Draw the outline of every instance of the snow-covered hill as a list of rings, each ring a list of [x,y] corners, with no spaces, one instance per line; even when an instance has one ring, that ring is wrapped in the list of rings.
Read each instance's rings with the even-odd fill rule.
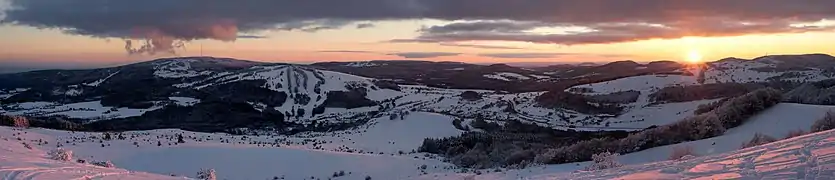
[[[127,180],[139,180],[156,179],[160,180],[175,179],[189,179],[184,177],[175,177],[164,175],[140,172],[118,168],[110,168],[78,163],[74,161],[68,162],[49,159],[47,152],[54,147],[50,146],[33,147],[33,149],[27,149],[22,143],[36,144],[38,140],[47,140],[56,138],[49,135],[36,133],[35,130],[14,130],[8,127],[0,127],[0,179],[7,180],[23,180],[78,179]],[[22,140],[16,140],[19,136]]]
[[[804,162],[798,162],[796,158],[808,158],[795,153],[803,151],[815,151],[814,158],[824,158],[835,155],[835,146],[827,146],[835,141],[835,130],[782,141],[759,147],[744,149],[740,150],[743,144],[747,142],[756,134],[771,136],[779,139],[785,137],[792,131],[802,130],[808,133],[812,124],[817,120],[823,117],[827,112],[835,110],[835,106],[805,105],[801,104],[781,103],[753,117],[747,122],[738,127],[730,129],[722,136],[677,144],[658,147],[619,156],[616,161],[628,165],[622,168],[590,172],[579,171],[591,163],[587,162],[540,166],[517,170],[508,170],[498,173],[487,173],[482,175],[468,174],[444,173],[424,176],[417,179],[457,179],[468,176],[474,176],[478,179],[492,180],[505,179],[640,179],[651,177],[659,177],[663,179],[697,179],[701,178],[712,179],[740,178],[740,176],[758,175],[772,178],[789,177],[784,173],[812,170],[813,166],[805,166]],[[689,148],[698,157],[692,160],[682,161],[666,161],[676,148]],[[835,161],[826,160],[824,165],[835,166]],[[752,170],[757,170],[756,174],[751,174]],[[743,166],[748,169],[738,169]]]
[[[447,126],[452,117],[430,113],[412,113],[401,119],[378,118],[367,125],[355,130],[326,133],[306,133],[293,136],[269,135],[251,136],[234,136],[216,133],[200,133],[169,129],[123,132],[123,140],[112,134],[112,140],[103,140],[105,134],[37,129],[16,130],[0,126],[0,175],[6,179],[61,179],[86,177],[108,179],[182,179],[186,176],[192,177],[201,168],[214,168],[220,179],[270,179],[274,177],[289,179],[327,178],[346,179],[363,179],[367,176],[376,179],[474,179],[481,180],[514,179],[725,179],[751,178],[778,179],[829,179],[834,177],[831,169],[835,167],[835,130],[806,135],[751,148],[740,149],[741,144],[748,140],[756,133],[782,138],[791,130],[807,130],[813,122],[835,107],[797,104],[780,104],[756,116],[741,126],[731,129],[723,136],[656,148],[620,156],[617,160],[628,166],[598,171],[580,171],[588,162],[529,167],[524,169],[502,169],[497,172],[465,173],[433,155],[410,152],[421,138],[453,136],[462,131]],[[91,161],[111,161],[119,168],[106,168],[71,162],[63,162],[47,159],[44,152],[55,148],[57,144],[76,153],[75,159]],[[697,157],[681,160],[666,160],[674,148],[691,146]],[[26,149],[20,142],[26,142],[33,146],[33,150]],[[185,143],[178,143],[177,135],[183,135]]]
[[[800,82],[811,82],[835,77],[827,65],[829,56],[815,55],[769,56],[752,60],[730,59],[709,63],[703,67],[689,67],[670,62],[651,63],[644,65],[626,61],[591,67],[574,67],[587,72],[575,77],[550,78],[534,71],[502,65],[483,66],[458,63],[408,62],[385,61],[374,62],[375,66],[354,67],[359,63],[322,63],[312,66],[285,64],[269,64],[221,58],[199,57],[164,59],[118,67],[93,70],[33,72],[0,76],[0,80],[12,83],[0,84],[0,114],[39,116],[63,116],[88,122],[99,120],[131,118],[159,119],[173,116],[161,114],[146,115],[146,113],[162,111],[178,114],[202,114],[216,106],[208,103],[247,104],[256,111],[240,110],[231,113],[240,115],[270,114],[286,122],[305,124],[317,122],[344,123],[363,122],[373,118],[415,111],[435,112],[469,120],[477,117],[493,120],[514,119],[561,129],[594,130],[636,130],[669,123],[691,114],[700,105],[716,102],[719,98],[701,99],[675,103],[657,102],[649,97],[663,88],[734,82],[762,82],[779,79]],[[601,101],[623,108],[616,113],[593,113],[566,107],[543,106],[539,98],[545,91],[510,93],[502,91],[429,87],[425,85],[399,85],[389,81],[318,69],[326,68],[351,72],[377,72],[386,67],[398,68],[415,73],[422,78],[450,80],[443,77],[425,76],[426,71],[416,67],[445,67],[442,72],[446,73],[449,68],[461,68],[482,79],[488,79],[490,84],[512,84],[518,81],[544,83],[559,87],[563,81],[573,84],[572,78],[589,79],[590,74],[613,71],[625,67],[664,70],[662,74],[643,74],[583,84],[566,87],[565,92],[590,99],[587,109],[603,105]],[[476,92],[479,98],[466,99],[461,96],[466,91]],[[461,75],[462,79],[476,85],[485,84],[480,80],[472,80]],[[188,107],[192,109],[165,111],[173,106]],[[186,128],[172,121],[172,127]]]
[[[453,136],[462,133],[450,125],[452,117],[431,113],[412,113],[400,119],[379,118],[362,127],[353,130],[324,133],[304,133],[291,136],[262,135],[236,136],[219,133],[201,133],[170,129],[125,132],[121,135],[113,134],[108,141],[103,133],[76,132],[39,129],[14,130],[8,127],[0,127],[0,151],[4,151],[0,156],[0,177],[11,180],[30,178],[46,179],[57,177],[104,176],[108,179],[129,178],[172,179],[111,168],[97,168],[90,165],[44,159],[43,151],[54,150],[57,146],[74,151],[75,159],[83,159],[87,161],[112,161],[118,168],[169,175],[194,177],[195,173],[202,168],[211,168],[217,171],[218,179],[272,179],[276,177],[286,179],[306,179],[312,177],[322,179],[335,178],[334,173],[344,172],[339,179],[363,179],[367,176],[377,179],[406,179],[428,173],[450,172],[454,165],[443,162],[433,155],[413,152],[424,138]],[[22,142],[28,142],[35,150],[24,149]],[[183,135],[185,143],[178,143],[177,135]]]
[[[733,82],[737,83],[758,82],[763,82],[771,80],[800,81],[818,81],[835,77],[832,70],[835,65],[835,57],[819,54],[812,54],[808,55],[796,55],[766,56],[750,60],[733,58],[729,58],[707,64],[708,67],[703,71],[704,75],[705,83],[722,83]]]

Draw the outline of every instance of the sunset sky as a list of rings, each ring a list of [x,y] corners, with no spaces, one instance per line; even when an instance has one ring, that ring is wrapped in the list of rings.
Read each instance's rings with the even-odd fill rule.
[[[403,59],[483,63],[504,62],[545,62],[564,63],[627,60],[645,61],[662,60],[684,61],[698,57],[710,61],[728,57],[751,58],[771,54],[835,53],[835,1],[829,0],[607,0],[266,0],[0,0],[0,67],[14,67],[81,68],[123,64],[162,57],[203,55],[273,62],[307,63],[321,61],[391,60]]]

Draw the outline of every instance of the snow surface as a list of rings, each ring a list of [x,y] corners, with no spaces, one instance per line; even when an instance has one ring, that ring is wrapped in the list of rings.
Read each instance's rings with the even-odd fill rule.
[[[727,60],[719,62],[710,63],[708,69],[704,72],[705,78],[705,83],[721,83],[734,82],[738,83],[757,82],[765,82],[773,78],[778,78],[784,80],[811,82],[834,78],[832,75],[824,72],[823,67],[808,67],[804,70],[791,70],[771,71],[766,69],[778,68],[781,61],[771,59],[767,57],[759,60]],[[792,75],[788,77],[779,77],[784,75]]]
[[[201,102],[201,100],[199,99],[187,97],[169,97],[170,100],[174,101],[175,104],[179,106],[192,106]]]
[[[368,61],[364,62],[351,62],[343,66],[352,67],[371,67],[385,65],[387,64],[378,64],[373,62]]]
[[[278,92],[284,92],[289,96],[281,106],[275,107],[257,107],[261,109],[268,108],[272,108],[281,112],[287,112],[296,113],[299,109],[304,110],[304,114],[289,116],[289,121],[301,121],[317,119],[313,114],[313,109],[324,103],[326,99],[328,92],[337,91],[348,91],[347,86],[367,87],[372,100],[381,100],[392,98],[399,94],[389,90],[376,88],[371,79],[363,77],[330,71],[325,71],[313,69],[292,65],[276,65],[272,66],[259,66],[251,68],[247,72],[230,74],[217,75],[199,82],[177,85],[177,87],[189,87],[198,89],[246,80],[267,80],[263,87]],[[296,101],[296,96],[307,96],[310,102]]]
[[[615,127],[642,129],[656,125],[660,126],[674,123],[684,118],[692,115],[699,105],[712,103],[718,101],[718,99],[712,100],[703,100],[677,103],[657,104],[632,109],[614,118],[607,119],[607,122],[611,122],[610,126]]]
[[[100,101],[91,101],[68,104],[60,104],[49,102],[29,102],[17,104],[3,105],[0,109],[0,113],[10,115],[20,115],[37,117],[50,116],[66,116],[72,118],[76,118],[94,120],[99,120],[130,117],[140,116],[146,112],[155,110],[161,108],[161,106],[156,106],[146,109],[119,108],[103,106]]]
[[[593,93],[585,93],[588,94],[609,94],[619,92],[632,90],[636,91],[640,91],[645,94],[656,91],[665,87],[693,85],[697,84],[696,77],[692,76],[674,75],[645,75],[641,76],[636,76],[623,78],[610,81],[575,86],[569,89],[586,88],[591,89]]]
[[[21,131],[6,127],[0,127],[0,160],[0,179],[7,180],[24,180],[35,179],[46,180],[69,179],[90,179],[113,180],[144,180],[153,179],[157,180],[178,179],[189,179],[184,177],[177,177],[132,171],[116,168],[107,168],[73,162],[58,161],[49,159],[46,152],[55,148],[54,146],[41,146],[35,145],[38,139],[51,139],[50,135],[39,134],[35,131],[47,131],[40,129],[29,129]],[[28,149],[23,146],[23,142],[28,143],[34,147],[33,149]],[[18,137],[24,137],[20,140],[15,139]],[[14,135],[20,133],[20,135]]]
[[[85,83],[84,85],[86,86],[97,87],[102,83],[106,81],[108,79],[122,71],[118,71],[114,73],[113,73],[102,79],[100,79],[90,83]]]
[[[214,73],[210,71],[204,71],[200,72],[193,70],[191,63],[199,62],[199,60],[193,59],[173,59],[165,61],[158,62],[154,62],[154,75],[158,77],[165,78],[187,78],[201,76],[210,75]]]
[[[391,120],[387,117],[376,118],[369,123],[356,129],[326,133],[303,133],[292,136],[263,135],[259,136],[236,136],[214,133],[197,133],[171,129],[125,132],[126,140],[99,141],[101,133],[72,132],[41,129],[14,130],[7,127],[0,127],[0,160],[0,176],[22,179],[29,177],[40,179],[92,176],[116,179],[148,178],[153,179],[174,178],[193,174],[201,168],[214,168],[220,179],[269,179],[282,176],[287,179],[332,178],[333,173],[344,170],[347,175],[339,179],[363,179],[366,175],[376,179],[459,179],[471,178],[480,180],[507,179],[736,179],[756,178],[773,179],[831,179],[835,169],[835,130],[799,137],[788,140],[740,150],[741,145],[757,133],[782,138],[790,131],[799,129],[808,131],[811,124],[829,111],[835,110],[835,106],[825,106],[782,103],[765,111],[738,127],[730,129],[722,136],[655,148],[619,156],[618,161],[627,165],[620,168],[590,172],[580,171],[588,162],[528,167],[524,169],[503,169],[502,173],[484,170],[482,175],[460,173],[450,164],[442,162],[437,156],[420,153],[410,153],[423,138],[453,136],[462,132],[450,126],[452,118],[446,115],[416,112]],[[61,162],[45,159],[42,150],[52,150],[59,141],[66,148],[74,151],[77,158],[93,161],[111,160],[116,166],[130,171],[113,168],[101,168],[82,164]],[[684,160],[666,160],[675,147],[692,147],[697,157]],[[36,148],[30,152],[17,143],[17,135]],[[177,177],[152,175],[133,171],[142,171],[160,174],[175,174]],[[176,133],[186,137],[186,143],[176,143]],[[31,103],[31,107],[49,103]],[[46,141],[50,144],[39,144],[36,140]],[[427,169],[419,170],[421,165],[427,165]]]
[[[491,173],[475,176],[475,179],[497,180],[502,179],[641,179],[649,177],[660,177],[660,179],[735,179],[752,174],[779,179],[795,172],[810,170],[817,172],[824,169],[815,169],[816,166],[806,166],[802,163],[797,163],[798,158],[810,158],[797,153],[810,151],[819,153],[816,157],[826,157],[826,170],[829,175],[834,174],[830,169],[835,168],[835,146],[834,131],[812,135],[771,144],[761,147],[757,147],[740,150],[742,144],[748,141],[757,133],[781,139],[788,135],[789,131],[798,130],[809,131],[812,124],[830,111],[835,110],[835,106],[807,105],[801,104],[781,103],[753,117],[745,123],[738,127],[730,129],[722,136],[672,145],[658,147],[619,156],[618,161],[629,166],[617,169],[591,172],[579,172],[590,163],[584,162],[533,167],[519,170],[509,170],[499,173]],[[694,153],[700,157],[682,162],[666,160],[676,147],[692,147]],[[475,174],[439,173],[441,174],[426,175],[417,179],[458,179]],[[748,171],[740,171],[739,166],[747,167]],[[751,169],[755,169],[758,173],[751,173]],[[814,149],[818,147],[825,149]]]
[[[238,136],[216,133],[200,133],[169,129],[125,132],[126,140],[99,141],[102,133],[73,132],[41,129],[36,128],[23,130],[24,141],[43,140],[50,144],[29,143],[37,148],[46,150],[56,148],[56,143],[60,143],[66,148],[74,151],[76,158],[91,161],[112,161],[117,167],[135,171],[151,172],[159,174],[192,175],[202,168],[212,168],[217,171],[218,179],[271,179],[275,177],[283,177],[287,179],[303,179],[314,177],[321,179],[331,178],[334,172],[345,171],[347,175],[339,179],[364,179],[366,175],[376,179],[407,179],[427,173],[435,173],[451,171],[453,165],[443,162],[434,155],[410,152],[417,148],[424,138],[434,138],[458,135],[462,132],[451,126],[452,117],[430,113],[412,113],[401,119],[390,120],[386,117],[372,120],[369,124],[353,130],[324,133],[304,133],[291,136],[266,135],[258,136]],[[8,137],[12,144],[22,147],[11,135],[20,132],[7,127],[0,127],[0,136],[4,138]],[[177,144],[176,134],[181,134],[186,137],[186,143]],[[14,160],[0,162],[0,169],[6,169]],[[32,164],[15,165],[15,166],[25,167],[37,166]],[[50,166],[40,167],[44,170],[53,170]],[[418,169],[423,165],[428,167],[424,170]],[[157,140],[163,145],[157,147]],[[275,146],[276,141],[280,147]]]
[[[1,90],[0,88],[0,100],[6,99],[13,96],[18,94],[22,92],[24,92],[30,90],[29,88],[16,88],[18,89],[5,90]]]
[[[526,80],[531,79],[531,77],[525,76],[520,74],[508,72],[496,72],[498,73],[482,75],[484,76],[483,77],[500,80],[505,81],[522,80]]]
[[[552,76],[538,75],[529,75],[537,79],[550,79],[551,77]]]

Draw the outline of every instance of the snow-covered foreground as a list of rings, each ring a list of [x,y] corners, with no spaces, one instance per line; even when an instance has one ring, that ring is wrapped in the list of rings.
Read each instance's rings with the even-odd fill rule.
[[[592,172],[581,172],[566,174],[549,174],[529,177],[533,179],[835,179],[835,131],[827,131],[819,133],[798,137],[764,145],[716,155],[707,156],[684,160],[667,161]]]
[[[199,133],[168,129],[160,130],[124,132],[125,140],[119,140],[116,134],[112,135],[113,140],[103,140],[103,133],[89,133],[60,131],[43,129],[27,129],[20,131],[5,127],[0,127],[0,136],[9,140],[0,142],[4,146],[19,146],[15,152],[3,154],[20,154],[0,163],[0,176],[15,177],[10,179],[20,179],[16,174],[38,174],[41,170],[50,171],[66,166],[95,168],[87,165],[61,162],[46,159],[41,155],[28,154],[16,138],[20,137],[36,148],[45,151],[55,149],[59,143],[64,148],[73,150],[77,159],[84,159],[88,161],[112,161],[118,168],[168,175],[193,177],[202,168],[216,169],[219,179],[265,179],[282,178],[286,179],[333,178],[334,173],[345,172],[339,179],[363,179],[367,176],[376,179],[406,179],[428,173],[438,173],[452,171],[453,165],[441,161],[433,155],[410,152],[419,146],[423,138],[453,136],[462,132],[449,125],[453,121],[451,117],[429,113],[413,113],[404,119],[390,120],[383,118],[377,119],[359,129],[334,133],[310,133],[293,136],[238,136],[216,133]],[[50,163],[44,164],[33,163],[25,164],[14,163],[23,157]],[[125,172],[117,169],[101,169],[90,173]],[[178,143],[177,134],[183,134],[185,143]],[[48,144],[38,143],[39,140],[48,142]],[[45,176],[36,179],[50,179]]]
[[[654,148],[618,157],[618,161],[628,166],[620,168],[590,172],[581,171],[589,162],[528,167],[524,169],[482,170],[483,174],[461,173],[450,164],[442,162],[436,156],[412,152],[423,138],[452,136],[462,132],[448,125],[452,117],[430,113],[413,113],[402,119],[379,118],[357,129],[330,133],[306,133],[293,136],[237,136],[215,133],[199,133],[167,129],[161,130],[124,132],[125,139],[102,140],[103,133],[87,133],[37,129],[14,130],[7,127],[0,127],[0,175],[6,179],[68,179],[88,177],[110,179],[182,179],[186,176],[193,177],[200,168],[214,168],[220,179],[270,179],[274,178],[297,179],[327,179],[342,171],[345,175],[335,179],[363,179],[367,176],[376,179],[527,179],[736,179],[749,177],[771,179],[835,178],[835,132],[831,131],[798,137],[757,147],[739,150],[756,132],[782,139],[790,131],[798,129],[808,131],[811,124],[835,107],[783,103],[769,109],[736,128],[729,129],[724,136]],[[48,160],[43,152],[55,149],[58,144],[75,152],[75,158],[90,161],[111,161],[119,168],[104,168],[85,164]],[[675,147],[691,147],[697,156],[693,159],[666,161]],[[29,142],[35,150],[25,149],[20,142]],[[178,143],[177,135],[182,135],[186,143]],[[138,173],[133,170],[158,174]]]
[[[490,173],[475,176],[476,179],[517,179],[521,178],[538,179],[620,179],[622,175],[628,179],[645,179],[649,177],[657,177],[661,179],[688,179],[693,178],[724,179],[729,171],[739,170],[733,168],[751,157],[742,155],[751,155],[754,148],[750,148],[744,151],[738,151],[743,143],[747,142],[757,133],[781,139],[794,130],[802,130],[808,132],[815,121],[821,118],[829,111],[835,111],[835,106],[827,106],[781,103],[755,116],[744,124],[738,127],[730,129],[722,136],[672,145],[658,147],[619,156],[618,161],[623,164],[632,165],[621,170],[610,170],[595,172],[573,173],[588,166],[590,162],[585,162],[543,166],[524,169]],[[707,156],[684,162],[672,162],[666,161],[675,148],[690,147],[697,156]],[[730,163],[723,169],[706,172],[690,172],[690,165],[696,166],[703,162],[707,166],[716,166],[714,162]],[[417,179],[459,179],[463,177],[471,176],[475,174],[446,174],[442,173],[423,176]],[[757,166],[770,166],[781,163],[771,161],[767,157],[756,161]],[[826,156],[835,155],[835,146],[831,147],[826,146],[816,152],[828,152],[818,156]],[[834,132],[805,137],[810,140],[816,138],[828,138],[835,134]],[[794,143],[795,148],[803,148],[803,142],[790,139],[788,143]],[[653,171],[665,170],[663,174],[640,174]],[[674,171],[666,167],[685,168],[684,170]],[[736,161],[725,161],[729,158],[737,158]],[[770,149],[768,153],[785,153],[784,151],[771,152]],[[821,143],[829,143],[833,139]],[[831,162],[835,168],[835,160]]]
[[[46,153],[51,148],[43,147],[37,147],[30,149],[25,148],[21,142],[16,139],[18,135],[12,136],[12,134],[23,133],[20,137],[26,137],[26,139],[35,139],[52,138],[47,135],[35,133],[33,129],[22,131],[13,130],[8,127],[0,127],[0,179],[5,180],[43,179],[44,180],[69,179],[99,179],[140,180],[157,179],[161,180],[168,179],[188,179],[183,177],[176,177],[147,173],[137,172],[114,168],[107,168],[73,162],[65,162],[48,159]]]

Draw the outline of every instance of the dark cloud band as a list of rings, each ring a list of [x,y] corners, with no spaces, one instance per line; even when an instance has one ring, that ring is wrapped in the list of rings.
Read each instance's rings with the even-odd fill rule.
[[[72,34],[142,40],[142,44],[129,43],[129,52],[140,53],[167,52],[187,41],[199,39],[212,39],[226,41],[233,41],[240,37],[238,33],[250,33],[268,30],[279,30],[313,32],[352,26],[360,29],[374,27],[369,22],[384,20],[422,19],[461,20],[466,22],[423,28],[419,37],[394,42],[436,42],[451,43],[470,40],[495,40],[566,44],[613,43],[658,38],[673,38],[690,35],[701,36],[729,36],[754,33],[768,33],[830,31],[832,27],[799,27],[792,24],[835,18],[835,0],[706,0],[692,1],[676,0],[550,0],[528,1],[490,0],[308,0],[290,1],[268,0],[123,0],[9,0],[13,7],[6,11],[2,23],[56,29]],[[569,33],[531,33],[533,29],[545,27],[587,27],[588,31]]]

